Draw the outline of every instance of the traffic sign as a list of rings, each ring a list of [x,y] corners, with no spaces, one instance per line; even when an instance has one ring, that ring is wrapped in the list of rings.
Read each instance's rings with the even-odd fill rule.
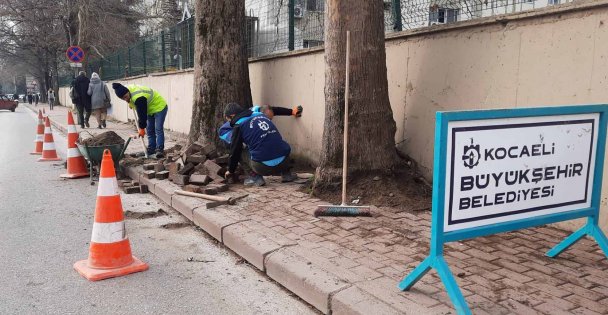
[[[70,63],[70,67],[73,68],[80,68],[82,67],[82,63]]]
[[[83,61],[85,56],[85,54],[83,50],[78,46],[70,46],[66,51],[66,56],[70,62],[79,63]]]

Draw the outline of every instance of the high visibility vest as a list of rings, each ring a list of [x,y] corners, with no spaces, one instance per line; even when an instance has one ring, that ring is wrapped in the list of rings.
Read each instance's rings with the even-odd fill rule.
[[[136,85],[129,85],[127,87],[130,93],[130,99],[129,106],[135,110],[135,102],[138,98],[143,97],[146,99],[147,105],[147,115],[151,115],[163,111],[167,105],[167,104],[163,97],[157,92],[147,87]]]

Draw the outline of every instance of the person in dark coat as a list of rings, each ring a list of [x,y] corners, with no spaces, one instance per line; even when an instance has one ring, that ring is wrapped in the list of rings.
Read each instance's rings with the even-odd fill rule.
[[[31,93],[27,95],[27,99],[29,104],[32,105],[33,100],[33,96]]]
[[[75,104],[78,111],[78,123],[80,124],[81,128],[90,127],[89,123],[89,119],[91,115],[91,97],[88,93],[88,91],[90,80],[86,77],[86,73],[84,71],[80,71],[79,75],[76,78],[73,85],[75,90],[77,94],[77,98],[73,100],[74,104]]]

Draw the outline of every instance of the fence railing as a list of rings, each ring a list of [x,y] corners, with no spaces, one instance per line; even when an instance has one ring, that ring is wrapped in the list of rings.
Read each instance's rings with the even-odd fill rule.
[[[282,52],[308,48],[323,45],[324,37],[324,20],[326,0],[246,0],[246,36],[248,57],[260,57]],[[97,71],[104,80],[110,80],[155,72],[170,71],[194,67],[194,19],[190,18],[155,35],[146,37],[134,45],[116,52],[112,55],[90,61],[87,68],[88,72]],[[574,0],[384,0],[385,31],[389,33],[498,15],[530,10],[573,1]],[[70,84],[72,77],[67,70],[65,76],[60,78],[60,85]]]

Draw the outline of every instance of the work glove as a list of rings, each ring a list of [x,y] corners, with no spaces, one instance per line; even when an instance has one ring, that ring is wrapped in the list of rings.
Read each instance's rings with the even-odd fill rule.
[[[138,135],[135,137],[139,137],[143,138],[144,137],[146,133],[145,129],[139,129],[138,131]]]
[[[297,117],[301,117],[303,111],[303,107],[301,105],[297,105],[299,106],[293,108],[292,113],[293,116]]]

